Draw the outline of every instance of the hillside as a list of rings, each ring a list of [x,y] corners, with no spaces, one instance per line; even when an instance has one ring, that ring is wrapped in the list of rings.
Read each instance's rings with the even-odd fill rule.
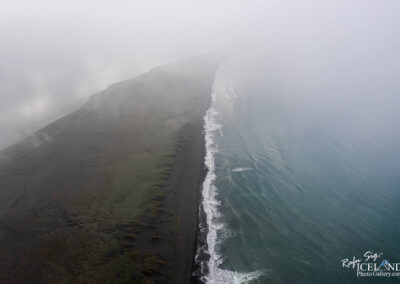
[[[165,65],[154,69],[136,78],[118,83],[92,96],[83,107],[71,114],[50,124],[26,139],[0,152],[0,259],[0,283],[182,283],[188,281],[192,264],[196,233],[199,190],[204,174],[203,116],[210,103],[210,95],[218,60],[211,57],[200,56]]]

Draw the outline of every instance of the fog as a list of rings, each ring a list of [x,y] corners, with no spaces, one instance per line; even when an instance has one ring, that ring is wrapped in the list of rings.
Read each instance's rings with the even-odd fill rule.
[[[277,89],[281,88],[280,101],[306,101],[343,112],[349,101],[368,105],[362,113],[368,113],[371,106],[377,106],[376,112],[382,114],[396,110],[398,105],[399,43],[400,22],[398,15],[400,4],[396,0],[314,1],[160,1],[75,1],[9,1],[1,2],[0,15],[0,149],[15,142],[39,128],[77,108],[85,102],[90,95],[117,81],[136,76],[162,63],[192,55],[219,50],[234,50],[241,64],[240,75],[267,82]],[[323,96],[317,95],[329,89]]]
[[[390,152],[396,149],[400,140],[400,82],[398,78],[400,71],[400,18],[396,15],[400,7],[400,2],[392,1],[316,1],[309,5],[297,5],[295,9],[288,9],[284,16],[277,14],[271,17],[266,26],[267,31],[257,47],[250,46],[251,54],[242,53],[236,63],[237,74],[235,80],[245,82],[244,91],[253,89],[257,90],[261,106],[265,104],[265,112],[275,113],[267,118],[277,116],[276,121],[293,130],[306,132],[317,129],[321,132],[327,129],[346,139],[353,139],[363,143],[374,143]]]

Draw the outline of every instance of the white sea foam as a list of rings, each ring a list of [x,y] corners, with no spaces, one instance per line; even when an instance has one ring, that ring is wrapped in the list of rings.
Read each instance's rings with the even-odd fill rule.
[[[205,162],[208,171],[203,184],[202,195],[203,193],[203,203],[202,203],[205,214],[208,230],[206,240],[208,248],[205,252],[210,256],[209,260],[205,263],[208,269],[208,274],[203,276],[202,280],[207,283],[213,284],[234,283],[245,283],[257,279],[262,273],[257,271],[249,273],[240,273],[219,268],[223,261],[222,257],[218,251],[218,233],[224,228],[224,224],[219,221],[220,214],[219,209],[220,203],[217,198],[217,190],[214,184],[216,178],[215,169],[215,153],[217,153],[217,147],[215,140],[216,131],[222,127],[217,121],[217,117],[218,113],[215,106],[217,87],[214,83],[211,105],[204,118],[204,123],[206,151]],[[238,168],[237,170],[243,170],[248,168]]]
[[[239,167],[232,170],[234,172],[251,171],[252,169],[253,168],[246,167]]]

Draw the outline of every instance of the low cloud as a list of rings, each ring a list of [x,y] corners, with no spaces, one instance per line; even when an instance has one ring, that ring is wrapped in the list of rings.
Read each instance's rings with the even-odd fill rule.
[[[0,36],[2,41],[0,59],[0,148],[15,142],[33,131],[79,107],[92,94],[117,81],[136,76],[157,65],[179,58],[220,49],[232,48],[247,54],[243,70],[248,66],[253,76],[267,77],[274,84],[285,83],[290,88],[307,83],[312,73],[321,75],[313,84],[335,88],[341,94],[340,86],[355,79],[360,84],[364,79],[367,86],[369,78],[376,78],[373,86],[388,94],[394,90],[394,72],[398,73],[399,27],[398,13],[400,6],[399,1],[355,0],[292,1],[286,0],[254,1],[223,0],[219,1],[163,1],[89,0],[84,2],[75,0],[65,1],[38,0],[34,1],[7,0],[2,2],[0,12]]]

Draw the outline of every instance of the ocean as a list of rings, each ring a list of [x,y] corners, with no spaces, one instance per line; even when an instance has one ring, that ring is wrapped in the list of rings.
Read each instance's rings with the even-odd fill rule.
[[[226,71],[235,65],[228,65],[219,70],[214,84],[211,105],[205,117],[206,163],[208,172],[203,185],[203,199],[202,206],[204,221],[200,229],[205,235],[205,241],[199,249],[210,257],[198,260],[202,267],[202,280],[207,283],[358,283],[398,283],[400,278],[376,276],[356,277],[357,268],[345,266],[346,260],[360,259],[360,262],[373,262],[372,258],[365,261],[366,256],[376,254],[376,261],[379,265],[383,259],[393,263],[400,262],[400,138],[399,115],[392,94],[400,89],[395,86],[377,99],[375,90],[355,75],[350,84],[329,86],[328,70],[322,76],[319,68],[300,73],[301,68],[271,69],[246,68],[246,79],[238,80],[238,73]],[[337,82],[343,82],[338,74]],[[361,78],[369,78],[369,73]]]

